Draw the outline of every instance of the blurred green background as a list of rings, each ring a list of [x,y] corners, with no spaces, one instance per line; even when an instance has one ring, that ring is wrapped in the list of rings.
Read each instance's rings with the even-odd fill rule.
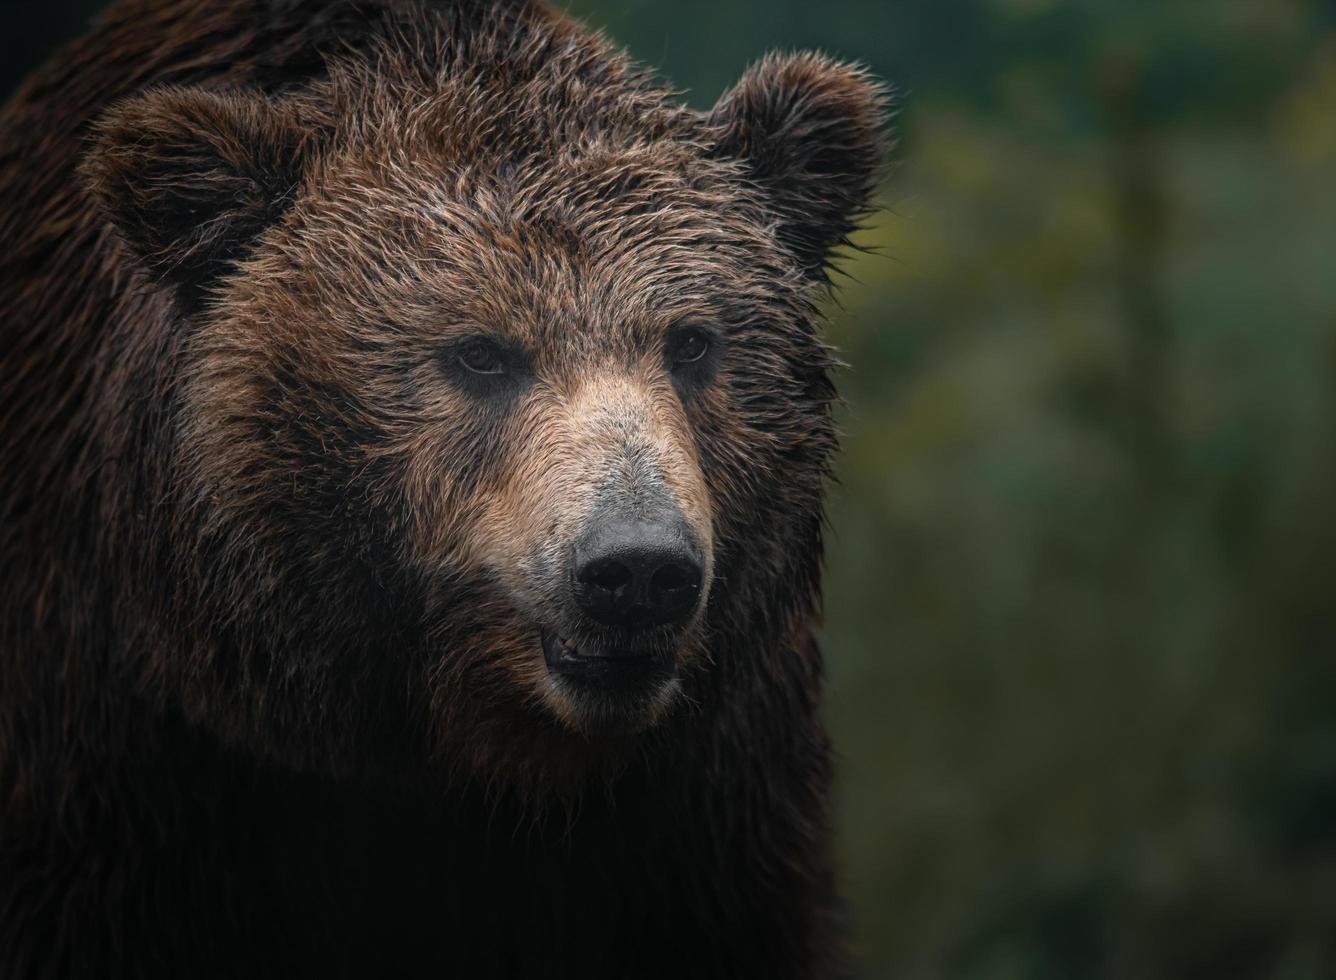
[[[1021,978],[1336,978],[1336,3],[1325,0],[709,0],[572,0],[571,10],[604,28],[706,106],[765,50],[814,47],[864,62],[899,88],[897,165],[843,275],[830,333],[851,367],[843,374],[845,449],[832,495],[826,639],[831,679],[828,713],[840,755],[839,842],[861,976],[974,980]],[[94,1],[7,4],[9,84],[58,36],[76,32]]]

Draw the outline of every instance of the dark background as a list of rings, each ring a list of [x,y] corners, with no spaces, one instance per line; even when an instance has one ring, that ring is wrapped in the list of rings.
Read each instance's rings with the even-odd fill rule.
[[[845,449],[832,497],[826,639],[831,677],[829,716],[841,757],[838,837],[864,977],[934,978],[1315,978],[1336,976],[1336,4],[1327,0],[676,0],[577,0],[572,6],[707,104],[766,49],[816,47],[865,62],[901,91],[899,165],[861,242],[872,251],[849,257],[830,334],[851,366],[843,375]],[[97,2],[50,1],[3,6],[3,90],[84,23]]]

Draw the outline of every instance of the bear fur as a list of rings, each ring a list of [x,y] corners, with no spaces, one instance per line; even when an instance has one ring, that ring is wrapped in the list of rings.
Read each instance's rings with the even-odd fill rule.
[[[708,112],[695,112],[600,37],[540,3],[388,0],[116,0],[90,32],[32,75],[0,113],[0,813],[0,977],[812,977],[838,974],[842,961],[827,812],[831,755],[818,714],[823,664],[812,634],[818,609],[822,492],[833,449],[831,358],[816,329],[828,262],[867,206],[884,152],[885,91],[858,69],[807,53],[762,60]],[[650,490],[670,500],[701,549],[704,595],[691,622],[648,640],[667,672],[642,693],[566,684],[548,669],[539,629],[561,612],[567,546],[607,494],[640,508]]]

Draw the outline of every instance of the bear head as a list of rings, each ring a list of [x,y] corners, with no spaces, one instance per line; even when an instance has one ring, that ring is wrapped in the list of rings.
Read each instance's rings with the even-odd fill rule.
[[[146,559],[164,571],[155,595],[141,597],[147,684],[201,725],[294,765],[366,771],[456,769],[526,784],[577,784],[593,770],[608,771],[672,716],[688,729],[711,701],[711,676],[770,670],[766,657],[788,655],[785,632],[815,605],[823,482],[833,447],[831,357],[815,326],[828,261],[866,208],[883,152],[884,91],[860,70],[810,53],[764,59],[708,112],[691,111],[600,39],[553,15],[520,12],[461,25],[435,13],[398,26],[359,54],[330,58],[327,74],[278,93],[160,87],[118,104],[98,124],[84,172],[147,289],[170,293],[174,312],[144,428],[158,432],[144,482],[155,499]]]

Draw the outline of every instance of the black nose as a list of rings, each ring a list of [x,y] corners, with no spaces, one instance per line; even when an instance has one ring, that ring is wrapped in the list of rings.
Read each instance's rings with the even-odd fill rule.
[[[591,619],[609,626],[637,629],[685,621],[690,617],[700,599],[702,571],[699,549],[688,527],[679,516],[635,520],[617,517],[598,520],[576,545],[574,557],[574,596],[577,604]]]

